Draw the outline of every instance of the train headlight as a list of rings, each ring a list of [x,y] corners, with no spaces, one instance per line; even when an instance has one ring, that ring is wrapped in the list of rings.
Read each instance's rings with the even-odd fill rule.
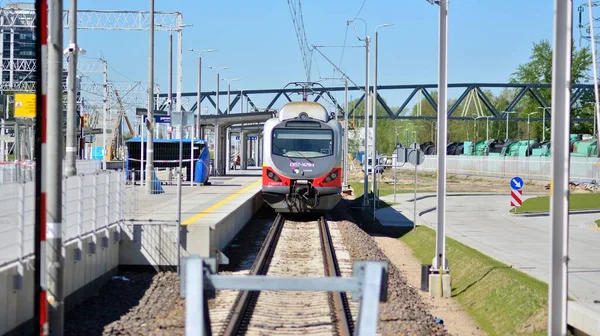
[[[336,172],[335,170],[329,174],[324,180],[325,183],[328,183],[335,180],[338,176],[337,170]]]
[[[277,182],[281,182],[281,179],[270,170],[267,171],[267,176],[272,180],[276,181]]]

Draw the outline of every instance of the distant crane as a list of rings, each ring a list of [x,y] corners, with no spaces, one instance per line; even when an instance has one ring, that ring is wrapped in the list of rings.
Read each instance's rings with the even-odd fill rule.
[[[116,119],[112,132],[113,135],[112,140],[107,151],[108,155],[107,161],[111,161],[113,159],[118,157],[119,139],[119,132],[123,118],[125,119],[131,135],[135,137],[135,132],[133,128],[127,115],[121,100],[118,90],[114,90],[118,102],[120,114]]]

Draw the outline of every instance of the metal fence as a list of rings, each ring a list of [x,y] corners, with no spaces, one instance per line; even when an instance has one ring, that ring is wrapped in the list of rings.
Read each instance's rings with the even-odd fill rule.
[[[549,157],[488,157],[466,156],[447,156],[447,174],[483,176],[484,177],[500,177],[509,178],[517,176],[534,180],[548,180],[552,173],[552,159]],[[570,162],[570,177],[571,181],[588,182],[594,180],[600,183],[600,159],[592,157],[571,157]],[[423,172],[437,172],[437,155],[426,155],[424,163],[418,169]],[[408,165],[398,169],[409,170],[413,169],[413,165]]]
[[[81,174],[63,179],[62,204],[63,219],[62,232],[64,245],[74,240],[83,238],[98,231],[106,229],[121,222],[124,216],[125,178],[124,171],[101,171],[90,174]],[[33,181],[21,181],[0,184],[0,265],[23,259],[33,254],[34,242],[35,186]]]
[[[178,252],[185,252],[176,250],[179,243],[178,236],[178,203],[182,201],[179,196],[177,183],[179,178],[183,179],[182,186],[186,186],[186,168],[182,169],[180,174],[178,168],[170,169],[155,169],[150,185],[148,186],[145,180],[141,179],[140,171],[128,171],[125,192],[123,230],[132,237],[133,242],[138,242],[143,254],[150,264],[165,266],[177,266]]]
[[[35,161],[27,160],[19,160],[21,161],[0,162],[0,184],[15,182],[22,182],[33,181],[35,178]],[[92,174],[102,169],[102,160],[77,160],[76,163],[77,172],[80,174]],[[63,172],[66,164],[63,160]]]

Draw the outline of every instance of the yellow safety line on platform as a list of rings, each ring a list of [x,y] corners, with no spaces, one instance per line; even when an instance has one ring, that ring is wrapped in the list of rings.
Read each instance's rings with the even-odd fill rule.
[[[260,183],[261,183],[262,179],[259,180],[240,190],[230,195],[224,199],[219,201],[213,205],[182,222],[182,225],[187,225],[191,224],[209,214],[222,206],[241,194],[246,192],[253,187]]]

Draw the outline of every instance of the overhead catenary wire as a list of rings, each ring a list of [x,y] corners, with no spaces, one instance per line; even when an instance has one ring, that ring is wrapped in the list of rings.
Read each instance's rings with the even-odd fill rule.
[[[297,0],[297,3],[292,0],[288,0],[288,5],[290,12],[291,17],[299,45],[302,58],[305,70],[307,81],[311,81],[310,80],[312,61],[312,52],[307,41],[305,29],[302,12],[301,0]]]

